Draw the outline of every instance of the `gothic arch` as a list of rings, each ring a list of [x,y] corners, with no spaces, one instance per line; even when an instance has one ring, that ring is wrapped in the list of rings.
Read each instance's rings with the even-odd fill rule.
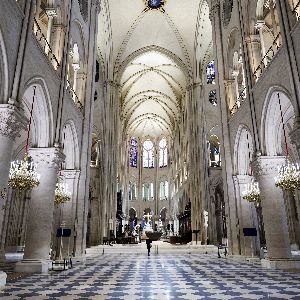
[[[185,64],[177,55],[166,49],[159,46],[153,45],[149,45],[151,46],[144,47],[140,49],[135,51],[131,54],[122,62],[118,68],[115,73],[116,74],[115,81],[119,83],[121,79],[124,72],[126,68],[130,63],[132,61],[142,55],[148,52],[154,51],[166,56],[167,57],[173,61],[176,65],[180,67],[181,71],[185,74],[186,84],[192,83],[192,74]]]
[[[234,174],[241,175],[249,175],[250,167],[250,163],[252,158],[253,150],[253,140],[251,132],[246,125],[242,124],[241,124],[238,129],[235,140],[234,149]]]
[[[135,208],[131,207],[129,210],[129,217],[130,221],[133,221],[137,216],[137,212]]]
[[[65,124],[63,128],[62,135],[62,140],[63,150],[66,157],[65,160],[64,165],[64,169],[69,170],[78,169],[79,167],[79,147],[77,134],[75,125],[73,121],[74,120],[70,120],[65,123]]]
[[[86,64],[86,60],[85,41],[83,29],[81,22],[77,19],[76,19],[72,21],[71,32],[71,39],[74,45],[76,43],[78,47],[79,56],[79,60],[78,63],[79,63],[81,68],[83,68]]]
[[[225,72],[227,73],[227,78],[231,78],[234,67],[234,59],[235,53],[240,53],[240,48],[241,42],[238,27],[237,29],[236,27],[232,29],[229,35],[227,43],[227,68],[225,68]]]
[[[25,85],[23,93],[22,102],[25,111],[25,115],[29,118],[31,106],[32,106],[33,92],[33,87],[36,86],[36,96],[33,108],[33,114],[31,136],[31,147],[51,147],[53,144],[53,137],[54,127],[53,114],[50,96],[45,80],[39,77],[29,80]]]
[[[278,95],[279,95],[281,104],[281,108],[284,122],[286,130],[286,135],[288,144],[289,146],[289,138],[288,133],[292,127],[292,124],[295,116],[293,104],[290,99],[292,98],[287,91],[283,87],[277,86],[273,86],[268,91],[262,112],[261,123],[261,127],[262,145],[263,153],[270,156],[283,155],[285,151],[283,146],[284,142],[283,137],[283,132]]]

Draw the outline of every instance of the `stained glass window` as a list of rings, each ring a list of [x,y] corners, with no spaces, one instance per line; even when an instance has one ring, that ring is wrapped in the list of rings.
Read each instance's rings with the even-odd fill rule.
[[[215,84],[215,77],[216,73],[215,68],[214,61],[210,61],[207,66],[206,70],[207,76],[207,83],[210,84]]]
[[[167,163],[168,158],[167,147],[167,142],[165,138],[164,138],[160,141],[159,145],[160,151],[159,149],[160,153],[159,151],[160,154],[159,159],[159,167],[163,167],[167,166],[168,162]]]
[[[137,168],[138,152],[138,142],[136,138],[134,137],[132,137],[130,141],[130,166],[133,167]]]
[[[153,143],[150,140],[146,140],[143,144],[143,167],[146,168],[153,168],[154,166],[154,147]]]
[[[217,99],[216,90],[213,90],[209,92],[209,101],[213,106],[217,106]]]

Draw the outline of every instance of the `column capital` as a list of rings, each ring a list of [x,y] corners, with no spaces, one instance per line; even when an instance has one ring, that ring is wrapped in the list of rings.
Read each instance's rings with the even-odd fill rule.
[[[49,168],[59,169],[60,165],[64,160],[65,159],[65,155],[63,154],[59,148],[30,148],[29,150],[29,154],[32,158],[34,162],[35,163],[36,163],[38,167],[41,166],[45,166]]]
[[[261,176],[274,176],[274,177],[278,175],[278,166],[285,164],[286,160],[286,156],[260,156],[255,159],[251,164],[255,177],[257,178]]]
[[[80,170],[62,170],[62,173],[65,179],[74,179],[78,178],[80,174]]]
[[[259,45],[261,44],[261,40],[259,35],[255,34],[251,35],[250,35],[245,38],[247,39],[245,39],[247,44],[259,44]]]
[[[20,134],[21,130],[26,130],[27,126],[26,127],[26,122],[27,120],[25,116],[21,114],[21,113],[14,105],[6,104],[1,104],[0,107],[0,135],[1,135],[8,138],[14,141],[16,137],[20,137]]]
[[[233,79],[227,79],[222,82],[224,82],[224,86],[227,87],[232,86],[235,82],[235,80]]]
[[[201,87],[203,85],[201,81],[195,81],[197,82],[193,82],[188,85],[187,84],[186,90],[189,91],[198,87]]]
[[[257,21],[254,26],[258,31],[265,25],[265,21],[263,20],[257,20]]]
[[[234,174],[233,179],[237,184],[246,184],[250,183],[253,178],[253,176],[247,175],[235,175]]]
[[[72,66],[74,70],[75,71],[81,70],[80,69],[80,64],[78,63],[73,63]]]
[[[46,13],[48,17],[48,18],[52,18],[57,17],[57,13],[55,9],[56,8],[46,8],[45,11],[46,9]]]

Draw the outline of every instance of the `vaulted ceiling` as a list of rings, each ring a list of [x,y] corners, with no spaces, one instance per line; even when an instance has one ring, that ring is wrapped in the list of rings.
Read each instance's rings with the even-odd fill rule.
[[[121,100],[121,116],[125,132],[130,135],[141,136],[153,136],[170,135],[180,118],[183,97],[185,97],[186,87],[192,75],[192,68],[195,52],[195,42],[199,12],[201,8],[203,0],[168,0],[161,10],[148,10],[144,0],[104,0],[102,4],[102,14],[99,18],[99,25],[98,48],[104,62],[109,59],[113,67],[112,77],[120,83]]]

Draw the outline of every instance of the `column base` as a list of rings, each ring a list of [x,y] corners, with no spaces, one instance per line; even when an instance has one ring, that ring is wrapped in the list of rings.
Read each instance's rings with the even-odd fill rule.
[[[72,258],[73,264],[78,263],[83,263],[83,265],[86,261],[86,256],[84,255],[78,256],[80,255],[73,257]]]
[[[15,267],[15,271],[17,272],[32,273],[47,273],[49,269],[49,261],[47,260],[40,260],[28,259],[24,259],[23,261],[16,263]]]
[[[300,260],[288,259],[289,258],[278,259],[280,258],[275,259],[267,258],[268,259],[263,259],[261,260],[261,264],[263,268],[274,269],[281,269],[285,270],[292,269],[300,269]]]
[[[1,271],[0,272],[0,287],[4,287],[6,284],[7,274],[5,272]]]

